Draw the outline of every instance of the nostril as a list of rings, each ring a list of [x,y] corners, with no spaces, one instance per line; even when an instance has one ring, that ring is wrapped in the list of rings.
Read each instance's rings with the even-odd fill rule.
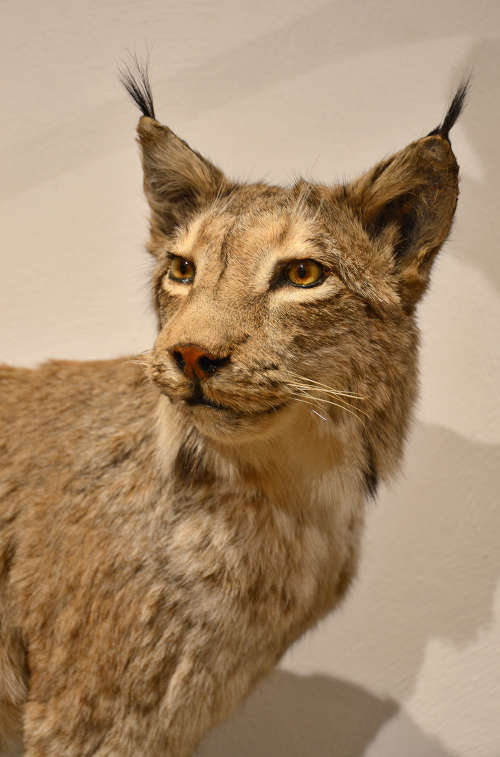
[[[205,356],[201,356],[197,362],[199,368],[203,374],[208,375],[213,375],[217,369],[217,365],[218,361],[209,358]]]
[[[173,350],[172,355],[172,356],[178,367],[181,371],[183,371],[185,366],[185,362],[182,353],[178,350]]]
[[[175,344],[169,351],[171,356],[177,367],[187,378],[201,380],[210,377],[221,367],[229,361],[229,356],[222,358],[218,358],[199,345],[193,344]]]

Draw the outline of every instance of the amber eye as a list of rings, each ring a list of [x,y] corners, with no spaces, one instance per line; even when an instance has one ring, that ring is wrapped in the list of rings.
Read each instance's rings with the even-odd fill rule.
[[[322,282],[324,275],[324,269],[322,265],[316,261],[311,259],[293,261],[288,267],[286,273],[288,279],[292,285],[300,287],[309,287],[314,286]]]
[[[173,256],[171,262],[169,270],[169,279],[183,283],[190,283],[194,280],[195,270],[193,263],[179,256]]]

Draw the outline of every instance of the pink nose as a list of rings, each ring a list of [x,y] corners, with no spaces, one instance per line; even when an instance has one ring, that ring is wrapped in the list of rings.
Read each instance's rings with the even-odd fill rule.
[[[223,365],[229,361],[229,356],[218,358],[199,345],[193,344],[188,344],[182,345],[176,344],[169,351],[178,367],[184,374],[188,378],[196,378],[200,381],[211,376]]]

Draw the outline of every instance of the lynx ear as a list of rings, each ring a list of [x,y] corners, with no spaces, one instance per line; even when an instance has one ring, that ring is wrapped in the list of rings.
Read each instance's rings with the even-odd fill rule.
[[[347,199],[362,221],[369,234],[375,238],[383,234],[392,245],[395,264],[399,278],[401,298],[406,308],[411,310],[423,294],[428,284],[433,260],[449,232],[455,209],[458,195],[458,165],[450,145],[448,134],[462,108],[467,86],[465,83],[458,91],[442,124],[426,137],[415,142],[378,165],[346,188]]]
[[[142,159],[144,174],[144,190],[152,211],[152,225],[165,233],[171,232],[173,228],[186,221],[193,213],[207,205],[228,185],[222,172],[199,154],[191,149],[188,144],[179,138],[170,129],[147,116],[140,118],[137,130],[142,151]]]
[[[197,210],[208,204],[229,185],[222,172],[178,137],[167,127],[156,121],[147,66],[141,64],[136,60],[133,72],[127,67],[121,73],[122,83],[143,114],[137,128],[139,142],[141,146],[144,175],[144,190],[152,211],[151,221],[152,228],[168,234],[177,226],[185,221]]]

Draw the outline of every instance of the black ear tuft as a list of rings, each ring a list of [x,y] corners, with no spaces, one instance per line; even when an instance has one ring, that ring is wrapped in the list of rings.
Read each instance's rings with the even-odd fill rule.
[[[449,133],[462,111],[470,82],[470,76],[468,76],[460,85],[455,94],[448,110],[442,123],[427,135],[429,136],[438,135],[448,140],[449,142]]]
[[[144,116],[147,116],[156,120],[154,109],[151,87],[149,76],[149,67],[147,61],[142,63],[134,55],[131,66],[125,63],[119,72],[121,82],[130,96],[139,108]]]

